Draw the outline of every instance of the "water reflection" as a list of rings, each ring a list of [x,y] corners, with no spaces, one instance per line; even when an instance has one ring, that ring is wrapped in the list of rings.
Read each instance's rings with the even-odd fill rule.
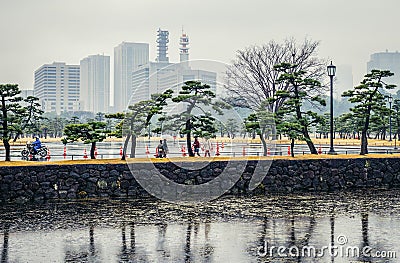
[[[9,225],[6,225],[4,229],[4,231],[3,238],[4,238],[3,242],[3,246],[1,259],[1,263],[9,262],[8,261],[8,252],[9,234]]]
[[[361,248],[368,246],[375,250],[395,251],[400,245],[400,240],[393,234],[393,230],[400,227],[399,192],[371,193],[367,199],[356,193],[335,195],[279,196],[242,198],[229,197],[206,204],[191,207],[165,203],[150,199],[142,200],[104,200],[77,202],[63,202],[22,206],[5,205],[0,208],[1,216],[1,233],[2,247],[1,262],[163,262],[351,262],[396,262],[396,259],[375,259],[361,255],[352,257],[336,256],[332,247],[338,246],[338,237],[345,235],[348,240],[346,245]],[[315,247],[317,253],[321,253],[323,245],[330,247],[322,257],[314,258],[301,254],[301,249],[309,246]],[[286,250],[287,256],[278,255],[277,249],[280,245],[293,250]],[[294,248],[298,248],[299,254],[288,252],[297,252]]]

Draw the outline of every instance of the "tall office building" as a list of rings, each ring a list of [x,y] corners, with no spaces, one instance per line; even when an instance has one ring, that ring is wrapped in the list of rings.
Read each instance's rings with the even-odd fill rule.
[[[144,65],[149,63],[149,44],[145,43],[132,43],[124,42],[114,48],[114,111],[122,111],[126,109],[132,94],[132,72],[138,68],[139,66]]]
[[[21,96],[24,100],[25,99],[30,96],[34,96],[34,91],[35,90],[31,89],[26,90],[22,89],[20,94],[20,98]]]
[[[185,81],[192,80],[198,80],[211,86],[211,90],[215,93],[217,84],[217,73],[205,70],[193,69],[189,64],[189,37],[183,32],[179,43],[180,59],[180,63],[168,63],[169,60],[165,51],[168,50],[168,31],[159,29],[157,32],[157,42],[158,52],[156,62],[150,62],[146,65],[142,65],[132,72],[132,79],[133,95],[130,100],[130,104],[134,104],[141,101],[150,99],[152,93],[161,93],[168,89],[173,89],[177,95]]]
[[[58,114],[65,111],[77,111],[80,109],[79,102],[80,80],[80,65],[67,65],[63,63],[54,62],[53,64],[45,64],[35,71],[34,76],[34,95],[39,98],[42,108],[46,112],[54,112]]]
[[[393,74],[394,72],[394,76],[391,77],[386,79],[387,84],[395,84],[400,87],[400,54],[398,51],[394,52],[390,52],[386,51],[386,52],[375,53],[371,55],[370,61],[367,64],[367,69],[369,73],[372,69],[386,70],[390,70]]]
[[[152,93],[160,93],[164,91],[159,89],[159,72],[171,70],[169,66],[174,64],[169,63],[169,59],[167,54],[169,39],[169,32],[165,30],[158,29],[157,34],[157,55],[156,62],[148,62],[147,64],[140,66],[132,72],[132,95],[130,100],[130,104],[134,104],[140,101],[146,100],[150,99]]]
[[[346,100],[349,98],[345,98],[341,97],[342,93],[345,91],[353,89],[354,85],[353,80],[352,66],[350,65],[337,65],[337,69],[336,74],[334,87],[333,94],[334,92],[334,97],[339,100],[343,100],[342,99]]]
[[[109,111],[110,103],[110,57],[102,55],[92,55],[85,58],[80,61],[80,103],[82,111],[87,111],[95,113],[100,112],[105,113]]]

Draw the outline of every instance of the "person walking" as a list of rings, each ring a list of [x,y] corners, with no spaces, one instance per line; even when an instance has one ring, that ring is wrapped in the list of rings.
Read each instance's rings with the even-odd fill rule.
[[[164,139],[163,142],[163,151],[164,149],[163,153],[163,157],[166,158],[167,156],[168,153],[169,155],[169,151],[166,139]]]
[[[164,152],[165,152],[163,144],[163,142],[161,139],[160,142],[157,147],[157,154],[156,158],[163,158],[164,156]]]
[[[212,157],[210,155],[211,147],[212,149],[211,143],[209,139],[210,138],[205,138],[205,140],[203,144],[203,148],[205,152],[204,157],[207,157],[208,154],[208,157]]]
[[[193,144],[195,155],[196,153],[199,157],[200,155],[199,153],[200,149],[200,142],[198,141],[198,137],[195,137],[195,140]]]

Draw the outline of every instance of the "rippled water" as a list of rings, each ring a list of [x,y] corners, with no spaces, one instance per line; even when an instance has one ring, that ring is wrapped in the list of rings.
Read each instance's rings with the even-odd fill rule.
[[[400,262],[393,256],[382,259],[340,254],[340,249],[345,250],[349,247],[370,247],[372,252],[397,252],[396,256],[400,257],[400,218],[399,191],[368,192],[310,195],[274,195],[263,197],[225,197],[209,203],[193,206],[183,206],[166,203],[152,199],[138,200],[97,200],[75,201],[25,205],[4,205],[0,208],[1,220],[0,249],[2,249],[1,262]],[[317,248],[315,257],[297,254],[295,248],[301,249],[306,246]],[[338,256],[329,256],[330,249],[323,251],[323,246],[328,246],[332,244],[338,246]],[[276,247],[283,246],[292,249],[290,255],[279,255],[277,249],[273,248],[270,254],[272,246]]]

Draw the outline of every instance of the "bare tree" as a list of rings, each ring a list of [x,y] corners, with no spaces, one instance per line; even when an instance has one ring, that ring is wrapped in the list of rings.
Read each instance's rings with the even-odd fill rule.
[[[234,60],[232,65],[228,67],[227,72],[228,83],[227,88],[234,97],[245,99],[249,108],[256,109],[260,108],[266,99],[273,98],[277,91],[288,91],[292,88],[289,83],[277,83],[280,73],[274,69],[275,65],[283,63],[290,63],[296,65],[292,72],[304,71],[308,74],[303,77],[317,80],[323,83],[326,67],[326,61],[317,57],[317,50],[319,46],[319,42],[305,39],[303,43],[298,44],[294,38],[290,38],[281,43],[273,41],[260,46],[253,46],[237,51],[236,59]],[[268,110],[275,113],[283,103],[284,97],[268,105]]]

